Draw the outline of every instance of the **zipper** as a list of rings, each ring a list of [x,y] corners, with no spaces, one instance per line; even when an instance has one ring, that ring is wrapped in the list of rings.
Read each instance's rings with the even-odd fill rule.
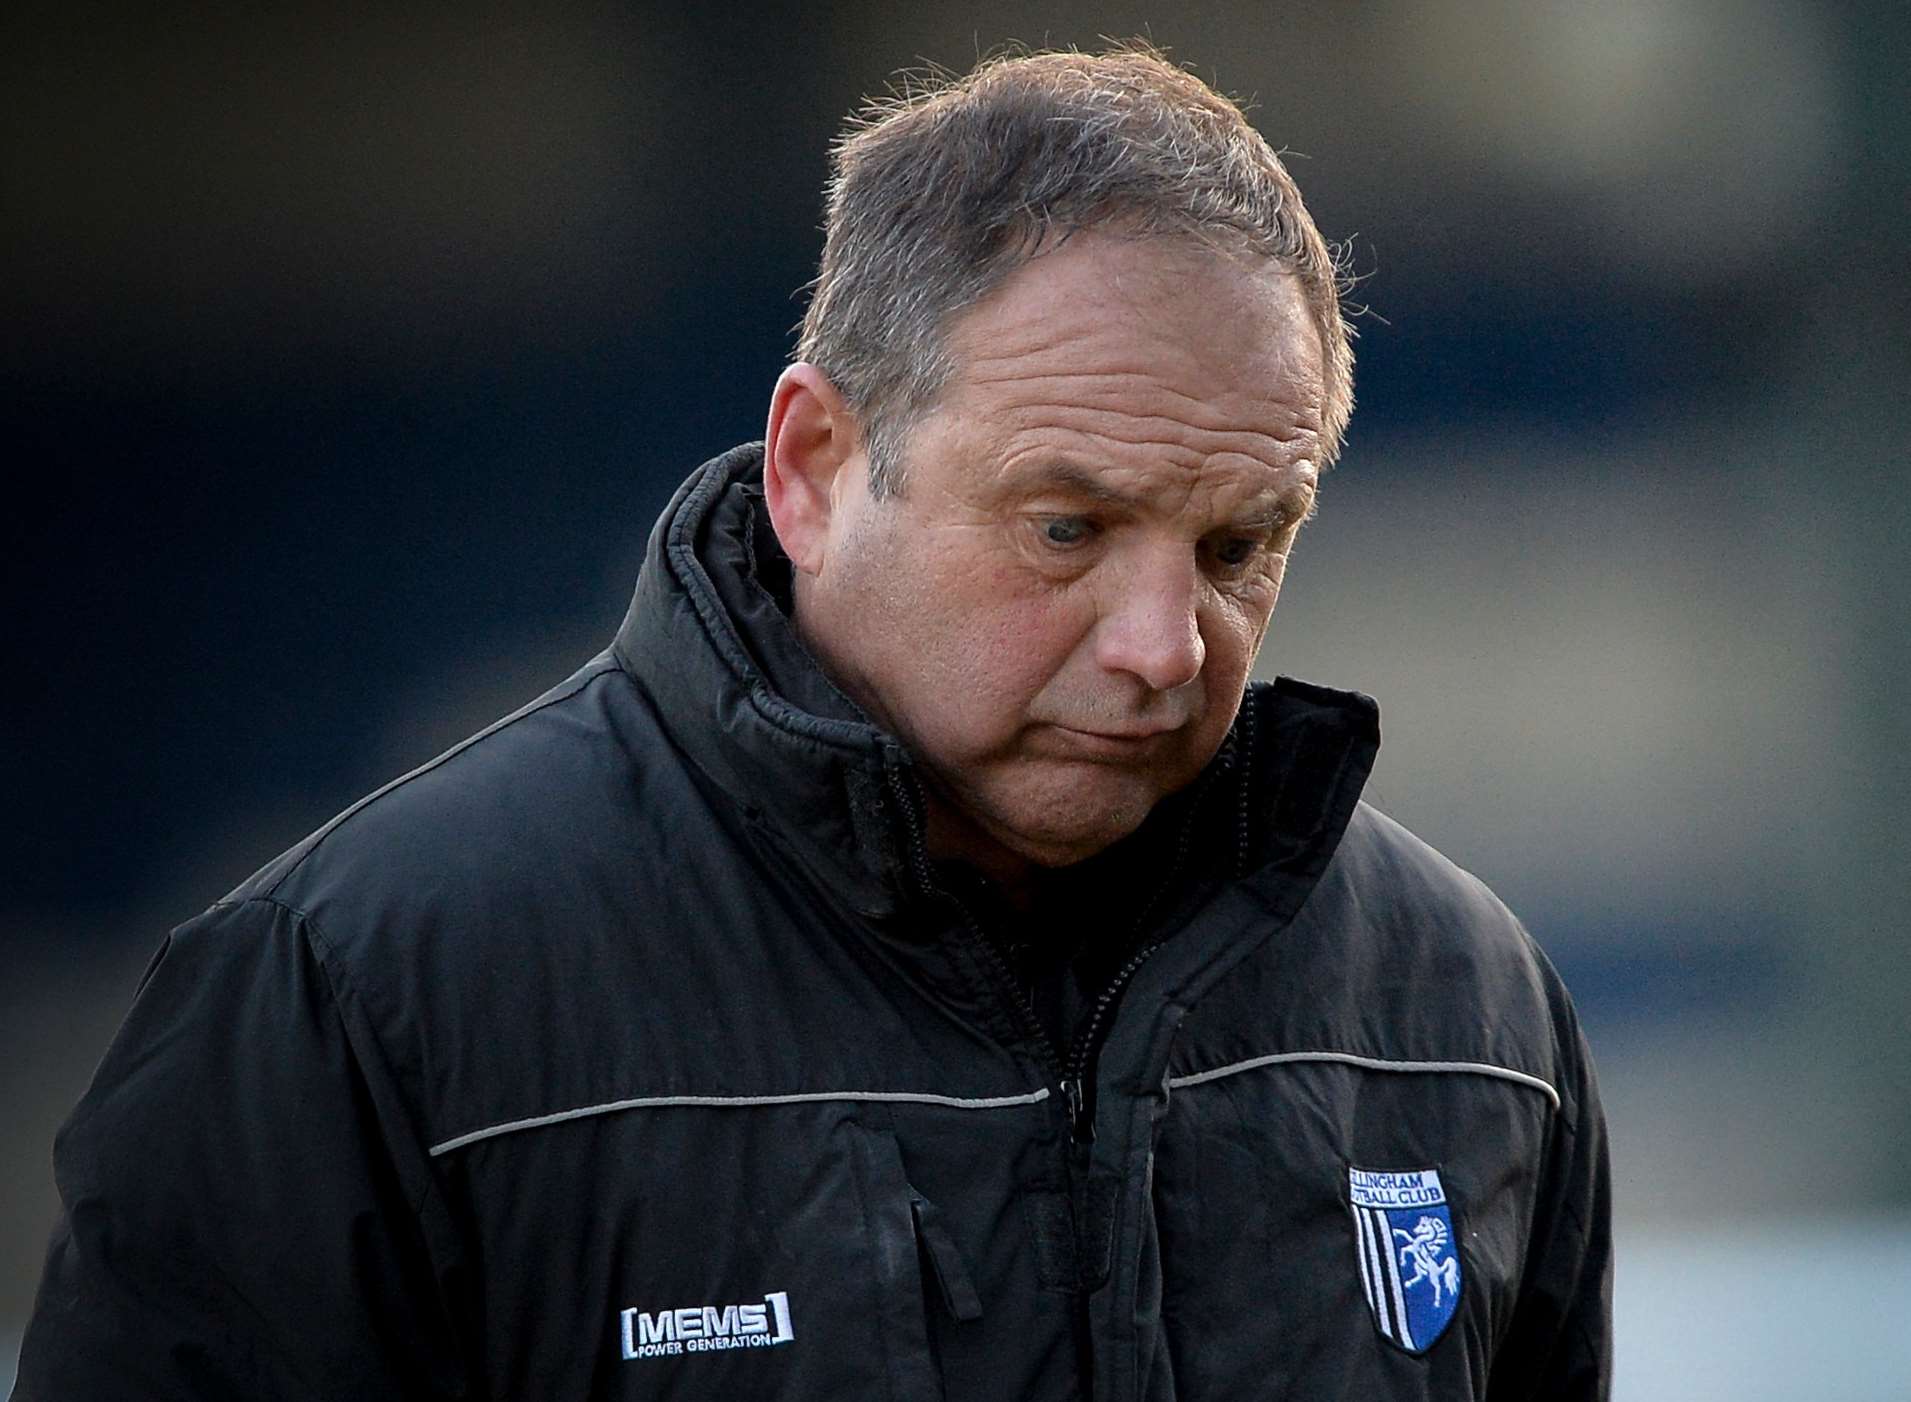
[[[1091,1069],[1101,1031],[1125,987],[1142,966],[1160,947],[1159,941],[1137,951],[1103,989],[1082,1031],[1075,1039],[1064,1069],[1063,1087],[1070,1107],[1070,1127],[1072,1136],[1079,1145],[1091,1144],[1095,1137]]]
[[[1158,939],[1136,950],[1104,987],[1080,1033],[1075,1038],[1064,1067],[1063,1087],[1071,1105],[1070,1130],[1077,1145],[1091,1145],[1095,1137],[1092,1066],[1104,1029],[1129,982],[1165,942]],[[1172,860],[1164,876],[1132,929],[1136,937],[1148,927],[1185,864],[1198,810],[1198,801],[1183,821]]]
[[[1136,950],[1099,994],[1086,1024],[1067,1049],[1059,1048],[1042,1025],[1020,980],[967,903],[935,882],[927,854],[920,795],[899,769],[888,768],[886,776],[904,814],[912,866],[919,886],[931,897],[942,899],[957,909],[1014,1013],[1025,1038],[1040,1050],[1062,1099],[1070,1140],[1083,1151],[1095,1140],[1093,1065],[1105,1027],[1129,982],[1166,941],[1158,940]],[[1197,793],[1181,824],[1169,866],[1131,929],[1138,938],[1153,920],[1184,867],[1205,793]],[[1237,821],[1237,865],[1244,867],[1248,839],[1247,754],[1243,753]],[[1243,701],[1238,750],[1252,750],[1252,706]],[[1214,781],[1211,773],[1203,782],[1204,789]]]
[[[1094,1141],[1093,1063],[1104,1028],[1128,983],[1165,942],[1158,940],[1138,949],[1102,990],[1081,1033],[1076,1038],[1065,1063],[1062,1086],[1070,1104],[1070,1133],[1078,1145],[1087,1146]],[[1167,894],[1185,866],[1197,818],[1207,794],[1197,792],[1183,820],[1169,867],[1132,929],[1137,938],[1157,914]],[[1236,746],[1239,755],[1238,798],[1236,817],[1237,873],[1245,871],[1249,824],[1247,778],[1252,746],[1253,705],[1244,697]],[[1212,775],[1203,781],[1204,789],[1214,781]]]

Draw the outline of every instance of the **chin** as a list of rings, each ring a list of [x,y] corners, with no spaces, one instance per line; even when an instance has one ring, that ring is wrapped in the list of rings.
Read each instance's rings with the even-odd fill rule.
[[[1162,796],[1151,792],[1146,796],[1124,796],[1124,800],[1098,800],[1084,793],[1060,813],[1051,808],[1014,815],[996,826],[998,838],[1026,859],[1044,867],[1064,867],[1089,859],[1135,832],[1142,824]]]

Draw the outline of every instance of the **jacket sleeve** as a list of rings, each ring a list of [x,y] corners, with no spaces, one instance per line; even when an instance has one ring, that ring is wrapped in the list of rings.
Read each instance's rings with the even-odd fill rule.
[[[1521,1294],[1506,1336],[1495,1359],[1488,1392],[1489,1402],[1602,1402],[1610,1396],[1612,1363],[1612,1295],[1611,1190],[1606,1127],[1590,1053],[1563,985],[1547,964],[1562,1071],[1561,1098],[1540,1180]]]
[[[63,1206],[21,1352],[15,1399],[431,1398],[467,1395],[444,1291],[452,1240],[420,1140],[409,1124],[368,1024],[326,974],[322,940],[299,914],[266,899],[214,910],[174,932],[145,975],[133,1006],[86,1094],[54,1142],[55,1176]]]

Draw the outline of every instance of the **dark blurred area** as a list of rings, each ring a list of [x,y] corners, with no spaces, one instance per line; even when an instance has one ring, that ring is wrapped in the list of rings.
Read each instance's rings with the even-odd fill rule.
[[[1836,1282],[1867,1278],[1866,1308],[1911,1307],[1911,946],[1904,937],[1911,594],[1905,400],[1911,377],[1904,224],[1911,179],[1911,11],[1894,4],[1663,0],[1612,6],[1423,0],[1301,5],[864,4],[766,16],[747,9],[427,7],[12,7],[0,29],[0,405],[8,453],[4,866],[0,866],[0,1383],[5,1380],[55,1208],[48,1149],[161,936],[338,809],[557,680],[604,644],[621,615],[651,520],[677,482],[703,458],[756,435],[817,255],[827,146],[845,114],[904,67],[964,68],[1008,39],[1045,47],[1144,34],[1251,109],[1357,274],[1359,411],[1277,616],[1263,666],[1377,694],[1388,739],[1370,796],[1494,885],[1538,933],[1578,994],[1607,1082],[1637,1321],[1619,1344],[1634,1396],[1799,1396],[1760,1331],[1705,1342],[1665,1332],[1696,1251],[1727,1277],[1756,1249],[1822,1274],[1826,1330],[1858,1330]],[[1870,1340],[1837,1395],[1884,1398],[1888,1370]]]

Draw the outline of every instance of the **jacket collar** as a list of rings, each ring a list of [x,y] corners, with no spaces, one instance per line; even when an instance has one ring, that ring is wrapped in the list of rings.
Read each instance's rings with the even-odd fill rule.
[[[653,699],[669,737],[770,843],[790,853],[833,896],[869,918],[894,916],[920,888],[905,809],[918,801],[913,762],[899,742],[868,720],[816,667],[761,576],[780,559],[761,509],[762,446],[753,442],[699,467],[675,494],[651,534],[632,604],[612,646],[615,657]],[[1187,873],[1199,885],[1280,867],[1299,904],[1338,844],[1379,745],[1376,707],[1369,698],[1283,679],[1250,687],[1234,730],[1197,788],[1203,813],[1192,818],[1165,804],[1143,829],[1186,821],[1199,847]]]
[[[704,464],[679,488],[651,533],[632,604],[612,647],[618,662],[650,692],[669,736],[772,842],[791,851],[815,878],[861,913],[877,918],[895,913],[905,889],[901,826],[894,820],[892,787],[910,767],[904,750],[829,686],[756,576],[753,565],[754,489],[761,489],[761,444],[747,444]]]

